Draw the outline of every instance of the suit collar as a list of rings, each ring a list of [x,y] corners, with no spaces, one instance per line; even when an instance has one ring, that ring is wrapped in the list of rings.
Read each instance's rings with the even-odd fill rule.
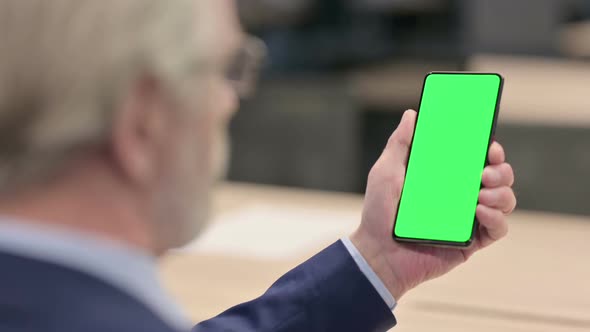
[[[143,252],[120,243],[73,231],[55,228],[43,228],[26,225],[13,219],[0,218],[0,251],[26,258],[30,258],[65,267],[93,276],[123,291],[144,304],[164,321],[178,330],[188,330],[190,326],[189,320],[179,307],[163,289],[158,278],[156,259]]]

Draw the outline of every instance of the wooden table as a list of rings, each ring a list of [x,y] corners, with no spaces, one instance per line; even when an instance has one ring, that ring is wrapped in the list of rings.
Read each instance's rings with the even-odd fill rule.
[[[509,237],[496,245],[474,256],[470,262],[444,277],[425,284],[405,296],[400,302],[395,312],[399,322],[394,331],[504,331],[590,331],[590,219],[572,216],[541,214],[529,212],[516,212],[510,220],[511,230]],[[259,296],[280,276],[338,238],[334,237],[296,257],[284,259],[264,259],[211,254],[176,252],[169,255],[162,264],[162,274],[166,285],[185,307],[195,321],[208,318],[233,305]],[[215,207],[216,215],[258,204],[313,209],[332,209],[341,213],[360,214],[362,200],[361,196],[238,184],[225,184],[216,192]],[[264,230],[260,229],[260,236],[264,236]]]
[[[468,57],[465,70],[472,71],[501,73],[505,78],[500,119],[502,123],[533,125],[541,125],[590,128],[590,100],[587,96],[590,79],[590,63],[578,60],[570,60],[525,56],[502,56],[481,54]],[[351,74],[350,93],[359,103],[371,109],[377,109],[386,111],[403,112],[405,107],[418,108],[424,77],[430,71],[458,70],[453,65],[442,61],[423,62],[415,61],[398,61],[369,67]],[[590,31],[590,24],[583,28]]]
[[[502,100],[502,111],[500,115],[500,121],[513,124],[558,126],[565,127],[590,128],[590,100],[587,96],[588,92],[587,86],[590,81],[590,63],[581,61],[532,57],[504,56],[478,55],[470,58],[468,64],[469,70],[487,72],[499,72],[506,78]]]

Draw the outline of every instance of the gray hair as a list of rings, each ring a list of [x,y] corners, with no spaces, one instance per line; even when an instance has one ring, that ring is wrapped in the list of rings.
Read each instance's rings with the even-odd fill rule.
[[[49,176],[64,162],[71,151],[108,140],[114,106],[133,80],[144,74],[154,75],[165,81],[176,82],[196,60],[195,0],[0,0],[0,193],[24,182],[37,181]]]

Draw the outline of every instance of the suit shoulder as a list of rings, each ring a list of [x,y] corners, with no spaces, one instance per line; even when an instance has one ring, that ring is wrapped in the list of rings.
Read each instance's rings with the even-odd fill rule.
[[[123,291],[84,273],[47,263],[0,253],[0,264],[6,269],[0,287],[0,322],[0,331],[5,332],[120,332],[177,332],[147,307]]]

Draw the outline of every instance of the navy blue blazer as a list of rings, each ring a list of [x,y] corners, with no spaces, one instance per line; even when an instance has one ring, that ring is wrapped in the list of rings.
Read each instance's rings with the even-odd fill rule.
[[[194,326],[193,332],[227,332],[231,331],[290,332],[359,332],[386,331],[395,325],[395,318],[380,296],[358,267],[340,240],[280,278],[265,294],[254,300],[234,307],[216,317]],[[0,332],[178,332],[169,327],[144,305],[125,293],[87,274],[56,265],[17,256],[0,253]]]

